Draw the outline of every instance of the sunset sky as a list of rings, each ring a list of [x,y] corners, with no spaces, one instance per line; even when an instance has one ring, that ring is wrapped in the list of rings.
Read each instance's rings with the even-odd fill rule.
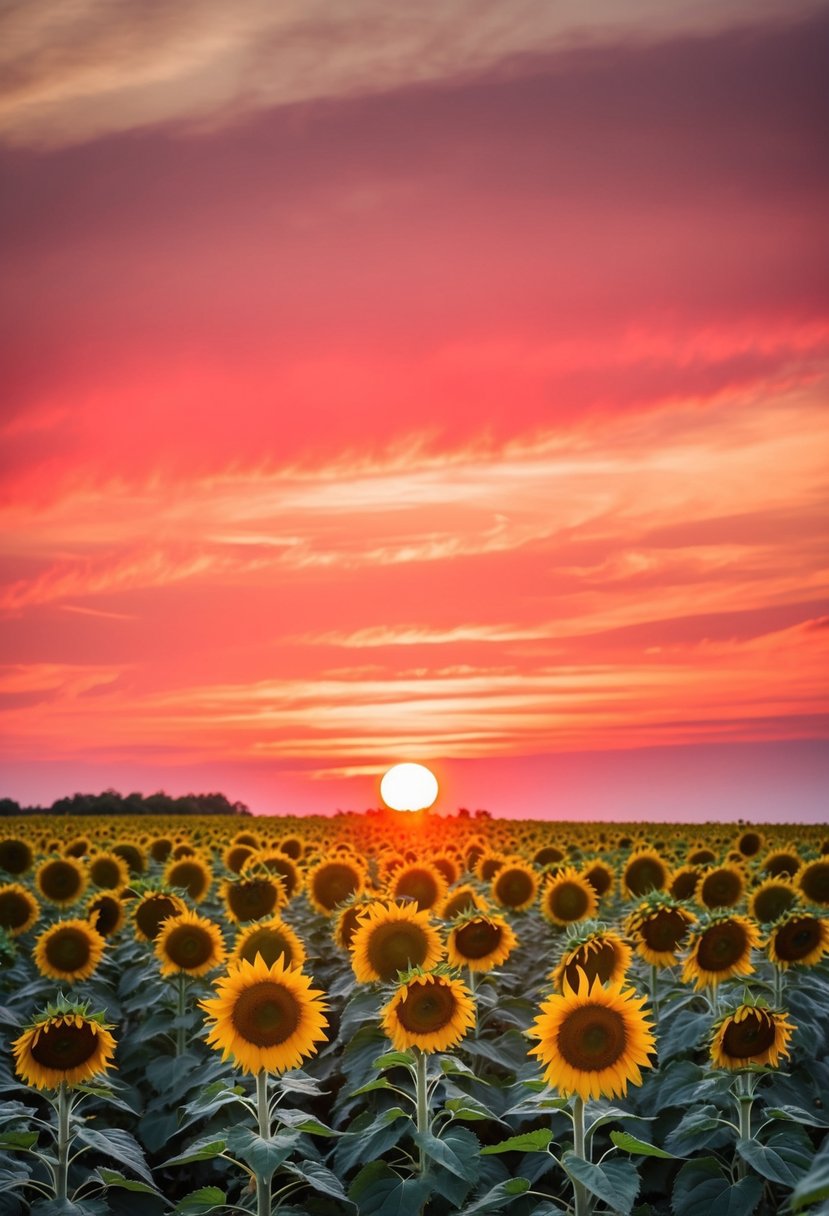
[[[43,804],[75,791],[221,791],[265,814],[376,807],[381,773],[400,759],[429,763],[443,784],[437,810],[484,807],[504,817],[827,820],[829,369],[827,6],[798,0],[423,0],[413,7],[374,0],[175,0],[27,0],[6,8],[0,35],[0,231],[3,237],[0,610],[0,795]]]

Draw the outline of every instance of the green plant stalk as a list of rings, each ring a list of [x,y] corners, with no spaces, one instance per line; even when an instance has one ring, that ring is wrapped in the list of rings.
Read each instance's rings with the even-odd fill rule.
[[[477,978],[476,974],[472,969],[468,969],[468,987],[473,1000],[475,1019],[474,1025],[471,1029],[471,1034],[472,1038],[477,1038],[479,1031],[479,1021],[477,999]]]
[[[259,1135],[266,1140],[271,1140],[271,1126],[268,1096],[268,1072],[262,1068],[256,1075],[256,1094],[258,1125]],[[257,1216],[271,1216],[271,1175],[256,1171],[257,1197]]]
[[[652,963],[651,968],[651,990],[653,1017],[654,1027],[658,1027],[659,1023],[659,1007],[658,984],[658,967]]]
[[[187,977],[184,972],[179,972],[176,978],[178,986],[177,995],[177,1019],[179,1023],[176,1029],[176,1057],[182,1055],[185,1049],[185,1028],[183,1024],[183,1019],[186,1012],[186,993]]]
[[[775,1009],[783,1009],[784,972],[783,969],[775,965],[774,970],[773,1000]]]
[[[584,1101],[580,1095],[575,1095],[573,1104],[572,1115],[574,1135],[574,1155],[584,1160],[588,1160],[585,1147],[585,1132]],[[575,1208],[575,1216],[588,1216],[588,1195],[584,1184],[577,1180],[573,1180]]]
[[[416,1120],[417,1131],[421,1134],[428,1134],[430,1127],[427,1075],[428,1054],[415,1047]],[[419,1145],[419,1174],[425,1174],[427,1166],[427,1156],[423,1147]]]
[[[737,1079],[737,1107],[739,1134],[739,1139],[752,1140],[751,1126],[751,1117],[753,1102],[752,1089],[749,1076],[744,1073],[739,1073]],[[747,1164],[741,1156],[737,1163],[737,1174],[740,1179],[745,1178],[747,1171]]]
[[[64,1080],[59,1085],[57,1097],[57,1116],[58,1124],[57,1147],[57,1166],[55,1174],[55,1197],[58,1202],[67,1200],[69,1140],[69,1124],[71,1104],[69,1090]]]

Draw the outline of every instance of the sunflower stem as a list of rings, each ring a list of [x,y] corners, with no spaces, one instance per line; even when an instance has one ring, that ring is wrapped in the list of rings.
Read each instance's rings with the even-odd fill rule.
[[[773,994],[774,1008],[779,1010],[783,1008],[784,969],[774,965],[774,979]]]
[[[185,1028],[183,1021],[186,1010],[186,993],[187,977],[184,972],[179,972],[177,976],[177,1017],[176,1038],[176,1057],[182,1056],[185,1049]]]
[[[651,992],[653,1016],[654,1027],[658,1027],[659,1023],[659,1007],[658,984],[658,969],[656,965],[652,963],[651,968]]]
[[[417,1130],[420,1135],[427,1135],[430,1128],[427,1074],[428,1054],[415,1047],[415,1059],[416,1069],[415,1073],[416,1091],[416,1122]],[[419,1144],[419,1174],[425,1174],[427,1166],[427,1155],[423,1146]]]
[[[55,1197],[58,1202],[67,1200],[69,1138],[70,1096],[68,1087],[65,1081],[61,1081],[58,1090],[58,1103],[57,1107],[58,1127],[57,1150],[57,1167],[55,1177]]]
[[[753,1102],[753,1089],[749,1075],[745,1073],[739,1073],[737,1079],[737,1105],[739,1136],[740,1140],[752,1140],[751,1117]],[[737,1175],[739,1179],[745,1178],[747,1171],[747,1166],[745,1161],[741,1156],[737,1163]]]
[[[478,1010],[476,988],[477,990],[477,976],[475,971],[468,969],[468,987],[473,1000],[475,1020],[474,1024],[471,1029],[471,1038],[478,1038],[479,1026]]]
[[[256,1092],[258,1127],[260,1137],[265,1140],[271,1140],[271,1125],[268,1094],[268,1074],[265,1069],[261,1069],[256,1075]],[[271,1175],[256,1170],[257,1194],[257,1216],[271,1216]]]
[[[572,1114],[574,1134],[574,1155],[584,1160],[588,1160],[586,1155],[585,1132],[584,1099],[579,1095],[574,1095]],[[588,1216],[588,1193],[583,1183],[573,1179],[575,1210],[575,1216]]]

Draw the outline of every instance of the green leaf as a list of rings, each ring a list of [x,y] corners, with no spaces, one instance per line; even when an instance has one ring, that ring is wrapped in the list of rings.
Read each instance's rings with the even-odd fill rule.
[[[708,1104],[690,1108],[666,1139],[666,1149],[679,1157],[688,1156],[721,1137],[723,1133],[722,1121],[718,1107]]]
[[[607,1161],[601,1165],[591,1163],[567,1150],[562,1157],[562,1166],[570,1178],[581,1183],[593,1194],[597,1195],[615,1212],[619,1212],[623,1216],[629,1216],[639,1190],[640,1183],[636,1167],[630,1161]]]
[[[416,1132],[413,1138],[415,1142],[431,1160],[436,1162],[452,1173],[468,1182],[474,1182],[477,1177],[477,1162],[475,1158],[462,1159],[450,1146],[437,1137],[429,1133]]]
[[[163,1162],[159,1168],[175,1167],[199,1161],[211,1160],[219,1156],[226,1150],[226,1140],[208,1136],[196,1141],[185,1151]]]
[[[295,1131],[327,1137],[335,1137],[342,1134],[313,1117],[302,1111],[291,1108],[279,1108],[277,1112],[277,1118],[282,1124],[291,1128]]]
[[[545,1152],[553,1137],[552,1131],[545,1128],[517,1135],[509,1138],[494,1145],[487,1146],[481,1149],[481,1155],[487,1155],[512,1151],[527,1152]]]
[[[446,1100],[445,1109],[450,1111],[455,1119],[467,1121],[485,1120],[500,1121],[494,1113],[487,1106],[470,1096],[465,1096],[461,1098],[454,1098]]]
[[[639,1139],[625,1132],[619,1131],[612,1131],[609,1138],[617,1148],[632,1154],[669,1159],[675,1159],[673,1154]]]
[[[380,1077],[350,1092],[347,1097],[355,1097],[379,1090],[390,1090],[394,1088],[391,1082],[386,1077]]]
[[[97,1170],[97,1174],[101,1181],[108,1187],[113,1187],[134,1192],[157,1195],[159,1194],[158,1189],[143,1182],[127,1178],[119,1172],[100,1167]]]
[[[125,1130],[116,1128],[108,1129],[105,1133],[82,1124],[75,1141],[105,1156],[110,1160],[126,1166],[146,1182],[153,1186],[152,1175],[147,1166],[142,1149],[133,1136]]]
[[[526,1178],[516,1177],[497,1184],[481,1198],[464,1208],[464,1216],[483,1216],[483,1214],[500,1210],[509,1205],[517,1197],[522,1195],[530,1189],[530,1182]]]
[[[412,1119],[399,1107],[394,1107],[372,1118],[362,1114],[352,1125],[350,1130],[342,1135],[334,1150],[337,1169],[343,1176],[356,1165],[377,1160],[390,1148],[397,1144],[408,1127],[412,1127]]]
[[[792,1189],[808,1171],[814,1156],[813,1152],[806,1151],[800,1144],[779,1144],[764,1145],[753,1139],[739,1139],[736,1146],[737,1152],[751,1167],[756,1173],[771,1181]]]
[[[26,1149],[31,1147],[38,1141],[39,1132],[10,1131],[0,1134],[0,1148],[11,1149]]]
[[[815,1157],[810,1169],[798,1182],[791,1197],[791,1202],[795,1211],[819,1201],[829,1199],[829,1138],[827,1138]]]
[[[755,1176],[747,1177],[734,1184],[725,1176],[719,1163],[712,1157],[703,1157],[687,1162],[680,1170],[675,1180],[672,1197],[673,1216],[722,1216],[751,1216],[760,1200],[763,1190],[763,1180]]]
[[[763,1112],[764,1116],[785,1121],[795,1122],[805,1126],[827,1128],[829,1124],[817,1113],[792,1105],[785,1104],[775,1107],[767,1107]]]
[[[430,1180],[422,1178],[402,1179],[383,1161],[373,1161],[361,1170],[350,1186],[348,1196],[357,1206],[361,1216],[410,1216],[419,1211],[433,1190]]]
[[[180,1200],[174,1209],[172,1216],[202,1216],[226,1204],[226,1193],[217,1187],[213,1186],[206,1186],[190,1193]]]
[[[286,1162],[285,1171],[302,1180],[311,1188],[324,1194],[343,1200],[347,1198],[342,1184],[337,1176],[325,1166],[315,1162],[305,1160],[301,1162]]]
[[[402,1067],[411,1068],[414,1064],[414,1057],[412,1052],[408,1051],[403,1052],[397,1051],[392,1051],[384,1054],[374,1060],[373,1067],[379,1070],[383,1070],[394,1067]]]
[[[227,1148],[234,1156],[238,1156],[260,1174],[271,1176],[275,1170],[287,1160],[294,1150],[298,1138],[297,1134],[293,1132],[266,1139],[251,1129],[244,1127],[236,1127],[229,1130],[226,1137]]]

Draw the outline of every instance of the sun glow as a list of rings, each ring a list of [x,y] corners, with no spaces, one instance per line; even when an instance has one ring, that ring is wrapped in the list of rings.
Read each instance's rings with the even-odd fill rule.
[[[392,809],[400,811],[418,811],[432,806],[438,797],[438,782],[433,773],[425,766],[415,763],[402,763],[394,766],[385,773],[380,783],[380,793],[384,803]]]

